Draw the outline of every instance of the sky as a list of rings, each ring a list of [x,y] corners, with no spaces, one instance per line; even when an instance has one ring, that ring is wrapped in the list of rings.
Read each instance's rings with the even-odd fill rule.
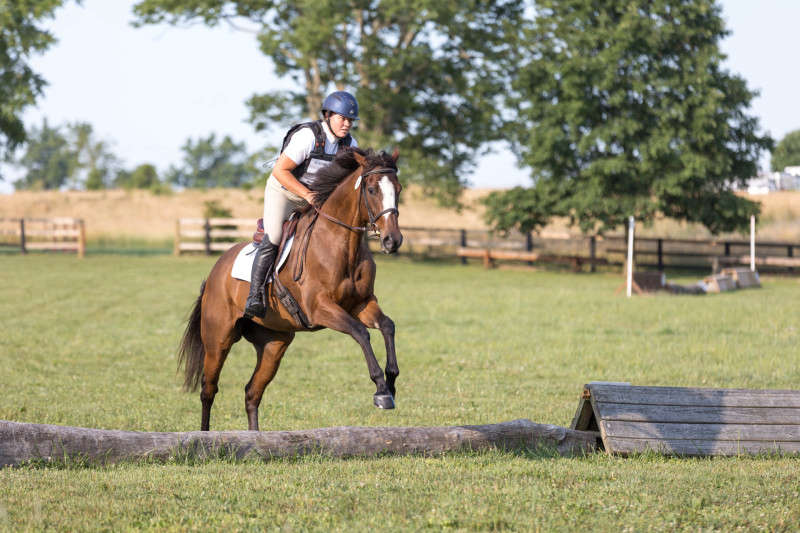
[[[251,94],[288,87],[291,81],[275,77],[268,59],[259,52],[254,34],[223,25],[212,29],[199,24],[180,28],[166,25],[131,27],[133,0],[84,0],[82,4],[67,2],[46,25],[59,41],[41,56],[34,57],[31,64],[49,83],[38,103],[23,114],[27,126],[40,124],[45,117],[51,125],[80,121],[91,122],[99,138],[111,141],[112,149],[128,168],[148,161],[162,171],[181,160],[181,147],[189,137],[231,135],[236,141],[244,141],[252,152],[266,144],[279,144],[283,131],[256,133],[247,121],[245,101]],[[759,118],[762,129],[778,140],[800,126],[800,108],[796,96],[800,87],[800,71],[790,58],[797,48],[796,25],[800,17],[800,0],[722,0],[723,16],[732,34],[721,43],[728,58],[725,67],[747,79],[748,87],[761,93],[752,103],[750,114]],[[495,153],[481,158],[476,172],[467,178],[471,186],[478,188],[530,185],[526,171],[516,167],[514,155],[499,145]],[[0,193],[14,192],[9,180],[0,183]],[[770,158],[765,153],[760,165],[766,169]],[[6,176],[13,178],[13,172],[5,167]]]

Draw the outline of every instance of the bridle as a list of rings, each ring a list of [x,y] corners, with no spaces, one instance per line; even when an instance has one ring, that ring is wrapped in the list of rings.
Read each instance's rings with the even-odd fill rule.
[[[311,233],[319,216],[320,216],[336,224],[355,232],[363,232],[372,231],[375,235],[380,236],[380,231],[376,223],[379,218],[385,214],[393,212],[399,216],[399,210],[395,207],[391,207],[384,210],[373,216],[366,197],[365,184],[364,177],[375,174],[381,174],[396,173],[398,169],[387,167],[379,167],[363,173],[359,177],[356,186],[361,188],[359,202],[363,201],[366,208],[369,219],[369,223],[364,226],[353,226],[346,223],[321,211],[318,207],[312,206],[316,213],[306,228],[301,246],[302,252],[295,266],[293,277],[295,281],[299,280],[302,275],[306,252],[309,246]]]
[[[396,169],[388,167],[379,167],[363,173],[359,176],[358,180],[360,189],[360,201],[362,200],[366,208],[369,220],[368,224],[364,226],[352,226],[329,215],[321,211],[321,209],[313,206],[317,214],[332,222],[356,232],[362,232],[371,231],[376,235],[380,235],[380,231],[377,225],[377,221],[384,215],[390,213],[394,213],[399,216],[399,210],[395,207],[389,207],[378,213],[373,215],[366,197],[365,181],[363,178],[370,175],[379,174],[397,173]]]

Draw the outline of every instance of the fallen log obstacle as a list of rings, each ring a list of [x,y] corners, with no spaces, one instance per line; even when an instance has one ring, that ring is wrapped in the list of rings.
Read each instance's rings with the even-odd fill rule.
[[[720,455],[725,456],[766,453],[800,453],[800,391],[661,387],[632,386],[624,383],[596,383],[585,385],[571,429],[599,432],[602,447],[607,453],[624,455],[652,451],[669,455],[696,456]]]
[[[0,421],[0,466],[21,464],[27,461],[55,461],[67,458],[79,458],[96,463],[107,463],[148,458],[162,460],[184,453],[192,453],[200,457],[217,456],[221,453],[241,458],[256,455],[265,459],[313,454],[322,454],[337,457],[420,454],[434,455],[457,450],[504,449],[550,449],[562,455],[576,455],[593,452],[596,445],[596,434],[552,425],[538,424],[524,419],[499,424],[437,427],[337,427],[295,431],[134,432]]]

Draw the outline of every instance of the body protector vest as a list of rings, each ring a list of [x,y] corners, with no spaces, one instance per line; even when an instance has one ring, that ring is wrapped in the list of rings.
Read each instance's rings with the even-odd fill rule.
[[[281,149],[281,154],[286,147],[294,133],[303,128],[310,127],[315,137],[315,144],[308,158],[292,170],[294,177],[307,187],[311,188],[316,180],[316,173],[321,169],[330,165],[336,155],[325,153],[326,136],[322,126],[322,120],[297,124],[289,130],[284,138]],[[337,153],[341,152],[345,148],[351,146],[352,138],[349,132],[345,137],[338,140]]]

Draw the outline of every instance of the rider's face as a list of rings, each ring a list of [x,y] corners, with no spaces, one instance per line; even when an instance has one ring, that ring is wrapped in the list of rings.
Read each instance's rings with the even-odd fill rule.
[[[338,137],[341,138],[346,136],[351,128],[353,123],[353,120],[336,113],[333,113],[330,117],[329,124],[333,133]]]

